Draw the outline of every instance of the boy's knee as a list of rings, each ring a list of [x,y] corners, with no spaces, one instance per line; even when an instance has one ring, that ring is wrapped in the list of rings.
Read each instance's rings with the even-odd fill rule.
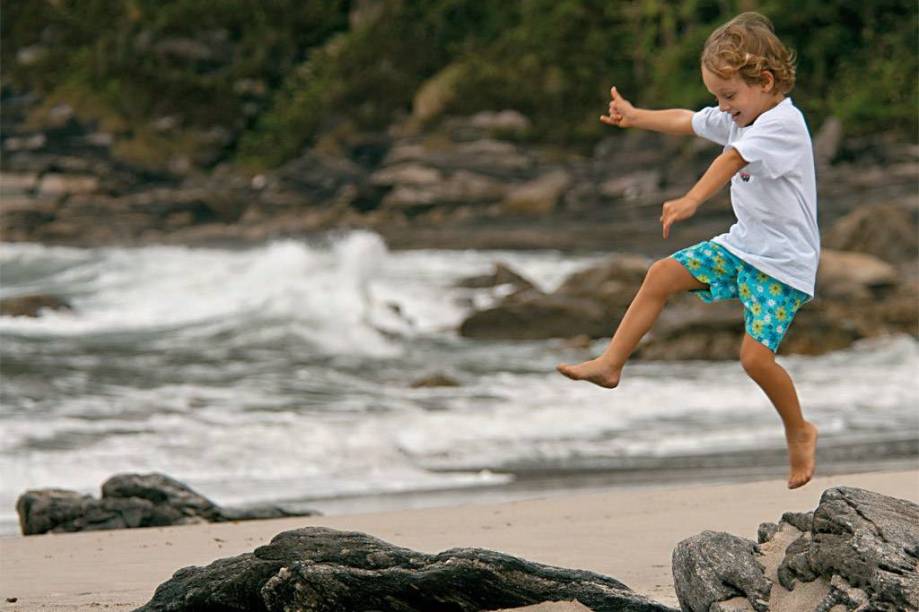
[[[671,258],[665,258],[656,261],[651,265],[646,274],[643,284],[643,288],[656,294],[666,297],[674,292],[674,265],[681,266],[680,264]]]
[[[763,373],[768,371],[774,364],[774,355],[769,349],[762,347],[749,350],[742,350],[740,357],[741,364],[747,374],[754,378]]]

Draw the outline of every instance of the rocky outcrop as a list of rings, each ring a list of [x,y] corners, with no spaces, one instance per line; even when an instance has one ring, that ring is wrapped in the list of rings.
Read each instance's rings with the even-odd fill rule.
[[[817,277],[818,297],[800,310],[780,348],[781,353],[814,355],[848,347],[859,339],[897,333],[919,334],[919,283],[906,277],[891,264],[869,254],[824,249]],[[592,338],[610,337],[638,291],[651,260],[643,257],[620,255],[600,264],[571,275],[554,293],[546,294],[534,288],[511,293],[494,306],[472,313],[459,327],[460,335],[475,338],[523,339],[570,338],[582,335]],[[634,353],[636,358],[654,360],[737,359],[744,330],[742,307],[735,301],[705,304],[689,293],[672,297],[649,335]],[[505,271],[502,275],[510,280],[515,273]]]
[[[608,335],[625,312],[644,276],[650,261],[640,256],[624,256],[612,259],[598,266],[572,275],[554,292],[548,295],[534,289],[511,294],[496,306],[473,313],[460,325],[460,335],[475,338],[534,339],[585,335],[596,338]]]
[[[575,599],[593,610],[626,610],[634,612],[675,611],[635,593],[618,580],[587,571],[566,569],[535,563],[494,551],[472,548],[457,548],[430,555],[399,547],[362,533],[338,531],[318,526],[278,533],[270,543],[240,556],[218,560],[205,567],[182,568],[157,588],[152,599],[138,610],[146,612],[195,609],[248,610],[388,610],[413,611],[436,610],[479,610],[521,606],[549,600]]]
[[[842,487],[825,491],[814,514],[811,529],[804,531],[801,537],[789,546],[777,574],[783,587],[792,590],[796,581],[810,582],[819,578],[836,581],[844,590],[859,589],[867,595],[867,605],[873,609],[919,610],[919,506],[906,500],[892,498],[861,489]],[[844,604],[847,597],[836,594],[837,601]]]
[[[822,612],[839,605],[848,610],[919,610],[919,506],[911,502],[856,488],[839,487],[825,490],[814,513],[785,513],[778,524],[766,522],[758,527],[758,544],[724,533],[705,532],[680,543],[674,551],[673,570],[676,592],[683,610],[705,612],[712,610],[814,610]]]
[[[313,511],[291,512],[276,506],[221,507],[182,483],[163,474],[151,473],[147,474],[122,474],[114,476],[103,484],[101,500],[73,491],[57,489],[30,490],[19,496],[16,506],[23,535],[32,535],[50,532],[67,532],[161,526],[273,518],[317,514]]]

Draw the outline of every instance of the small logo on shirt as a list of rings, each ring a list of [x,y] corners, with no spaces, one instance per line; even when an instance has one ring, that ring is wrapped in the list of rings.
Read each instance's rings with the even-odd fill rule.
[[[740,172],[739,174],[742,181],[745,182],[749,182],[751,175],[747,173],[743,172]]]

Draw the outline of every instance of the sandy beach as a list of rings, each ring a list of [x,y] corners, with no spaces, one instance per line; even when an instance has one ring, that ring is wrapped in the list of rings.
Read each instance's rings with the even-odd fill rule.
[[[148,601],[155,589],[177,569],[251,551],[281,531],[311,525],[364,532],[401,546],[431,553],[454,547],[483,547],[558,566],[591,570],[620,579],[634,590],[666,604],[677,605],[671,577],[671,551],[679,541],[706,529],[724,531],[754,540],[758,523],[778,520],[784,511],[812,511],[825,488],[843,485],[869,489],[884,494],[919,502],[919,469],[903,471],[820,477],[801,490],[789,491],[781,480],[725,485],[675,486],[560,495],[516,501],[373,513],[192,526],[20,537],[10,536],[0,539],[0,601],[3,609],[56,610],[135,607]]]

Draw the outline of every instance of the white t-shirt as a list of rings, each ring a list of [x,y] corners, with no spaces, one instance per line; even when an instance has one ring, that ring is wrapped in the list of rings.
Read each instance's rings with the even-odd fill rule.
[[[732,205],[737,221],[728,232],[712,239],[748,264],[790,286],[813,296],[820,251],[820,240],[817,219],[816,183],[812,144],[805,119],[787,96],[774,107],[761,114],[752,124],[741,129],[727,112],[722,112],[716,107],[707,107],[693,114],[692,125],[695,134],[729,148],[733,147],[748,164],[732,177],[730,194]]]

